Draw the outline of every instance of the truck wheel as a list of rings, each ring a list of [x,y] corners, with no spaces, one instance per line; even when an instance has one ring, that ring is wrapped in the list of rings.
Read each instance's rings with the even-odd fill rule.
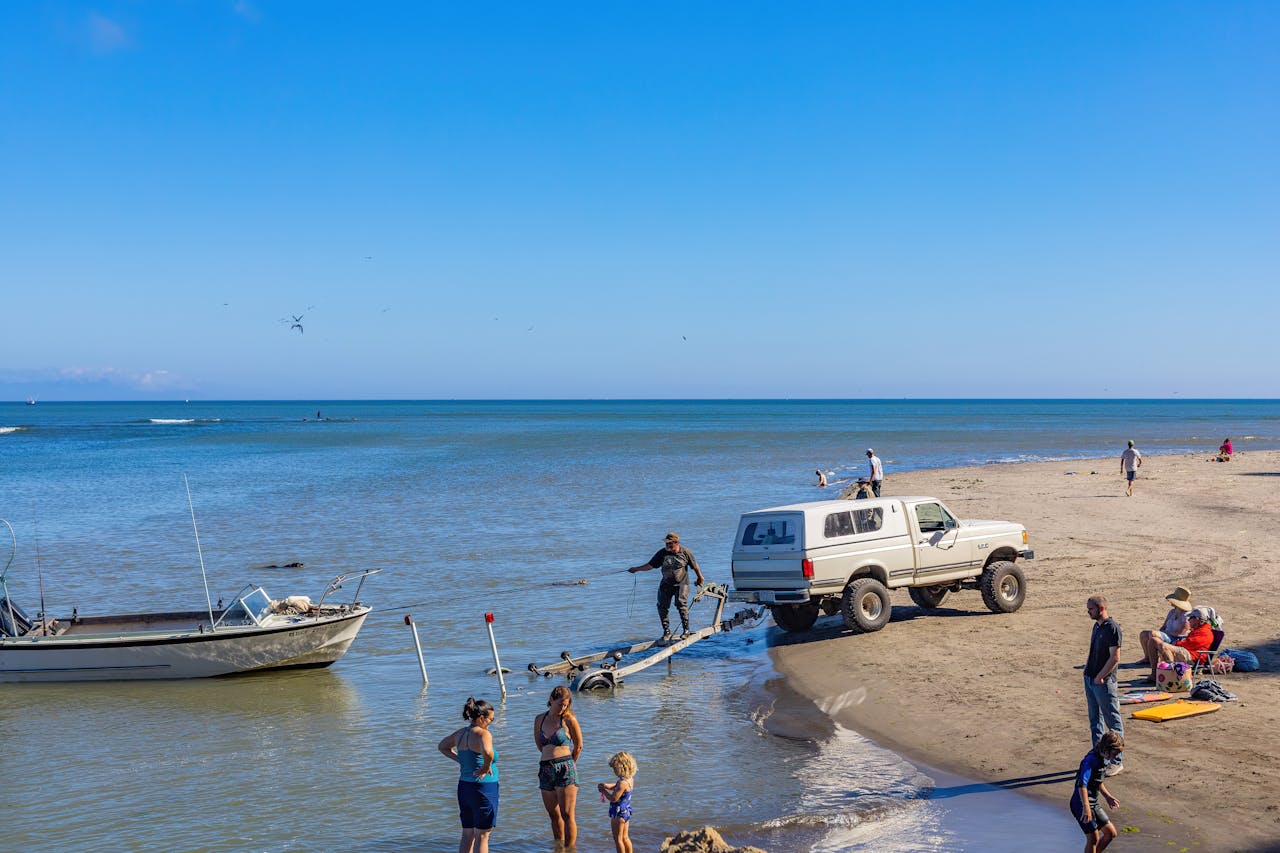
[[[985,605],[993,612],[1002,613],[1011,613],[1019,609],[1024,602],[1026,591],[1026,583],[1024,574],[1020,568],[1010,561],[995,561],[985,568],[981,577],[980,586]]]
[[[947,595],[948,589],[942,586],[933,586],[929,587],[911,587],[907,590],[913,602],[922,609],[929,610],[940,607]]]
[[[859,578],[846,587],[843,595],[841,611],[844,622],[849,629],[858,633],[879,631],[889,621],[891,614],[891,606],[888,591],[879,581],[873,578]]]
[[[809,630],[815,623],[819,614],[819,607],[810,601],[810,603],[783,605],[771,605],[769,609],[777,625],[784,630],[790,633],[800,633]]]

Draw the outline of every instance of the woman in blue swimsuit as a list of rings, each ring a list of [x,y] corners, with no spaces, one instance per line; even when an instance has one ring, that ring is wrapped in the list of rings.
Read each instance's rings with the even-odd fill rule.
[[[541,754],[539,769],[539,786],[542,800],[550,819],[553,839],[557,847],[574,847],[577,832],[575,814],[578,785],[576,762],[581,754],[583,742],[580,726],[571,708],[572,695],[566,686],[561,685],[553,689],[547,704],[549,710],[536,717],[533,731],[535,743]]]
[[[437,745],[440,752],[460,765],[457,793],[462,831],[460,853],[488,853],[488,836],[496,824],[499,799],[498,771],[496,765],[498,758],[489,729],[496,714],[489,702],[468,697],[462,716],[468,721],[468,725],[448,735]]]

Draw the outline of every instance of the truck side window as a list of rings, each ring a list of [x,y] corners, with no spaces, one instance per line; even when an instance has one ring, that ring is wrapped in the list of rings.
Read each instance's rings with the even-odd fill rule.
[[[883,526],[883,508],[876,508],[875,509],[859,510],[853,513],[858,533],[867,533],[879,531]]]
[[[930,503],[926,504],[919,504],[915,508],[918,525],[921,532],[938,532],[948,529],[944,516],[945,512],[939,504]]]
[[[824,526],[824,537],[829,538],[834,538],[854,535],[856,531],[853,521],[849,512],[839,512],[826,515]]]

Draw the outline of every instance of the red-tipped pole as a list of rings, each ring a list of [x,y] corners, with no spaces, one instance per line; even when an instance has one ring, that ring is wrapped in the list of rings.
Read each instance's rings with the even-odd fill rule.
[[[507,693],[505,686],[505,681],[493,630],[494,616],[492,612],[486,612],[484,616],[488,632],[495,664],[495,670],[499,679],[502,696],[505,697]]]
[[[417,628],[410,613],[405,616],[405,624],[411,628],[418,659],[424,687],[428,685],[428,678]]]

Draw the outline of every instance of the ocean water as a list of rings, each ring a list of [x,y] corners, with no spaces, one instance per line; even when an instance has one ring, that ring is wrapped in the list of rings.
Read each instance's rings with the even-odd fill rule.
[[[838,481],[863,472],[868,445],[884,459],[889,492],[895,472],[924,467],[1117,455],[1129,437],[1146,453],[1210,451],[1229,435],[1239,451],[1280,448],[1280,402],[1216,401],[969,401],[229,402],[0,404],[0,512],[19,534],[8,586],[33,611],[42,594],[51,615],[205,606],[184,478],[189,481],[212,598],[228,596],[252,581],[274,595],[319,594],[331,576],[354,569],[379,568],[361,597],[376,609],[349,654],[330,669],[194,682],[0,686],[0,770],[6,778],[1,847],[60,846],[171,850],[456,850],[455,767],[435,749],[471,694],[494,700],[503,787],[495,850],[548,851],[549,832],[536,787],[532,722],[555,683],[527,673],[526,664],[654,635],[656,573],[631,576],[618,571],[648,559],[668,529],[678,530],[711,580],[728,582],[730,541],[741,511],[832,495],[812,487],[817,467]],[[837,726],[780,682],[765,653],[777,630],[769,622],[716,637],[633,677],[615,694],[582,694],[575,702],[585,733],[579,850],[611,850],[605,812],[593,783],[612,779],[605,759],[625,748],[639,759],[633,836],[638,849],[653,850],[668,832],[709,822],[771,850],[1018,850],[1030,836],[1044,849],[1074,849],[1079,842],[1066,811],[921,769]],[[483,618],[492,612],[509,693],[501,703]],[[421,630],[431,684],[423,689],[404,616],[412,613]],[[694,625],[709,624],[710,608],[698,605]]]

